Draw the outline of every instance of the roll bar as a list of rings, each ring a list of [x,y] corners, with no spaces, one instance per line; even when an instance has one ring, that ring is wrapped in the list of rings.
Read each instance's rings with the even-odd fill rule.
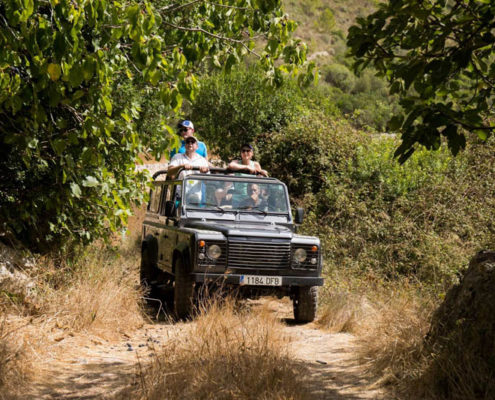
[[[247,169],[244,170],[242,169],[234,171],[228,168],[210,167],[209,170],[210,173],[218,173],[227,174],[231,173],[240,172],[249,173],[249,170]],[[159,176],[163,174],[167,174],[168,170],[167,169],[163,169],[156,172],[152,175],[152,179],[154,180]],[[194,166],[190,169],[194,171],[198,171],[201,169],[198,167]],[[182,168],[177,171],[176,175],[178,176],[185,168]],[[258,173],[254,174],[252,175],[262,175]]]

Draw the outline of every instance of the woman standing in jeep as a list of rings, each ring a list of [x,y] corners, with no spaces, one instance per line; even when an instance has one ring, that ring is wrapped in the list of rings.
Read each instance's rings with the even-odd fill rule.
[[[246,171],[251,174],[259,174],[264,176],[268,176],[267,171],[262,169],[259,162],[252,160],[254,153],[253,147],[249,144],[243,144],[240,151],[241,153],[241,160],[234,160],[229,163],[228,168],[233,171],[240,172]]]

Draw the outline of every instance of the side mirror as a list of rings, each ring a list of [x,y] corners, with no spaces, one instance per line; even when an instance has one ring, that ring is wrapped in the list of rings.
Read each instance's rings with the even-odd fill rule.
[[[170,218],[173,217],[174,217],[175,206],[175,202],[172,200],[168,200],[165,204],[165,216]]]
[[[295,223],[298,224],[302,224],[304,219],[304,209],[302,208],[297,208],[296,210],[295,219]]]

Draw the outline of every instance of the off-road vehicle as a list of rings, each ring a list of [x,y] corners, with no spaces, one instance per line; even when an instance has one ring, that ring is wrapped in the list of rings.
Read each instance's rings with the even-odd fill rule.
[[[211,175],[193,171],[182,179],[166,180],[157,179],[164,171],[156,172],[142,232],[141,282],[155,293],[160,289],[173,291],[173,309],[179,318],[187,317],[191,313],[198,287],[205,284],[216,284],[228,289],[232,288],[248,297],[269,294],[280,296],[289,296],[293,300],[295,321],[309,322],[315,319],[317,308],[317,288],[324,283],[321,277],[322,257],[320,241],[317,237],[303,236],[296,233],[296,226],[302,222],[303,210],[297,208],[295,222],[292,215],[286,186],[278,179],[227,173],[225,169],[213,168]]]

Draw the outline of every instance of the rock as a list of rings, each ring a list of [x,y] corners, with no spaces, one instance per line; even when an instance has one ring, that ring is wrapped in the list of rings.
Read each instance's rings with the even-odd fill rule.
[[[27,301],[33,304],[36,302],[36,282],[28,276],[25,271],[31,269],[35,266],[35,262],[33,258],[25,257],[21,252],[11,248],[0,242],[0,291],[6,292],[8,296],[21,301]]]
[[[428,372],[438,394],[450,399],[463,398],[482,398],[487,393],[495,394],[495,382],[493,378],[495,370],[495,251],[480,251],[471,261],[468,268],[464,273],[459,283],[448,292],[444,301],[433,316],[431,327],[426,339],[425,346],[429,354],[433,354],[433,361]]]

